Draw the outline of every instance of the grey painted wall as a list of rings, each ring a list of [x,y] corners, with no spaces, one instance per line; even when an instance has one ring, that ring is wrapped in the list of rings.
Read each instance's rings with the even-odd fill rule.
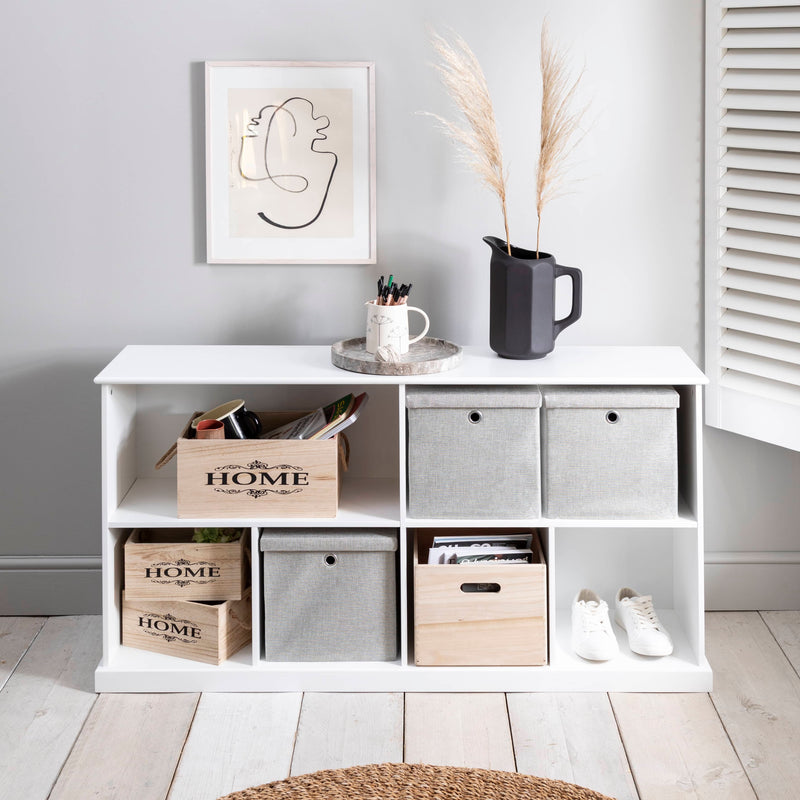
[[[63,601],[53,588],[48,609],[31,605],[35,574],[7,567],[42,563],[8,556],[96,556],[100,550],[99,393],[91,378],[127,343],[327,343],[361,332],[363,303],[381,272],[413,279],[415,300],[432,315],[431,333],[465,344],[487,343],[489,253],[480,236],[503,231],[496,201],[454,160],[452,148],[418,110],[451,111],[433,74],[426,27],[455,29],[472,45],[488,76],[511,176],[509,197],[512,239],[529,247],[534,237],[533,176],[538,118],[538,31],[547,10],[556,37],[573,45],[577,67],[585,60],[584,92],[592,97],[592,126],[578,154],[576,192],[553,203],[545,218],[543,247],[585,271],[584,318],[560,337],[561,344],[677,344],[698,360],[701,350],[702,4],[692,0],[562,0],[557,4],[534,0],[410,0],[391,4],[377,0],[236,0],[144,0],[137,2],[35,0],[7,5],[0,34],[2,222],[2,292],[0,296],[0,418],[3,428],[0,534],[0,611],[99,609],[97,577],[75,562],[84,595]],[[378,159],[378,266],[211,266],[204,263],[204,61],[244,59],[370,60],[376,62]],[[795,522],[800,513],[797,454],[710,430],[707,457],[707,538],[709,550],[798,550]]]

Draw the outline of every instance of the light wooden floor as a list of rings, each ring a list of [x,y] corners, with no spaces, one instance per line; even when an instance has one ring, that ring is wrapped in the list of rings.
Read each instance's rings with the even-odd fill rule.
[[[419,762],[512,770],[579,783],[620,799],[753,798],[787,800],[800,796],[800,612],[707,613],[707,650],[715,675],[715,690],[709,694],[505,694],[491,691],[481,694],[238,694],[94,695],[92,673],[101,653],[99,617],[0,618],[0,799],[5,800],[121,800],[210,800],[237,789],[319,769],[391,761]]]

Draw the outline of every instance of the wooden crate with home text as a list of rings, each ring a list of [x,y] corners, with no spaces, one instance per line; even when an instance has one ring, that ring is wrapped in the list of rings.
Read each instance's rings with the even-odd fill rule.
[[[341,434],[326,440],[266,439],[243,439],[199,440],[187,437],[188,426],[177,442],[177,509],[179,518],[239,518],[256,520],[266,518],[333,518],[337,514],[342,475],[347,463],[346,452],[346,438]],[[307,412],[257,412],[265,432],[298,418]]]
[[[251,641],[251,591],[248,587],[242,599],[217,602],[141,599],[129,598],[123,590],[122,598],[122,645],[216,665],[225,661]]]
[[[128,598],[146,598],[192,600],[240,600],[246,587],[249,568],[249,527],[237,541],[222,543],[193,542],[193,529],[134,529],[124,545],[124,587]]]

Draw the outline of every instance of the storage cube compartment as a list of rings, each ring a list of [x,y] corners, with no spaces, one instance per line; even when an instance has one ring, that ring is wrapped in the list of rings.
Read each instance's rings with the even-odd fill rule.
[[[416,664],[430,666],[459,665],[471,666],[542,665],[547,663],[547,571],[537,531],[533,531],[533,564],[478,563],[435,565],[427,564],[429,548],[435,535],[454,531],[422,529],[415,532],[413,563],[414,587],[414,652]],[[468,533],[501,534],[503,529],[481,530],[469,529]]]
[[[190,428],[188,423],[177,442],[177,508],[179,518],[260,518],[279,517],[332,518],[336,516],[343,472],[347,466],[347,439],[341,434],[327,440],[257,439],[202,440],[187,438]],[[303,416],[305,411],[288,412],[257,412],[265,432]]]
[[[156,652],[210,664],[219,665],[251,641],[251,592],[248,587],[242,599],[219,602],[143,599],[130,598],[124,590],[122,594],[122,644],[134,648]]]
[[[678,461],[677,411],[680,395],[670,387],[554,387],[542,387],[542,442],[543,501],[545,517],[556,518],[623,519],[674,519],[678,512]]]
[[[127,538],[124,547],[124,586],[128,599],[241,600],[246,587],[249,562],[249,529],[245,529],[238,540],[225,543],[199,543],[192,541],[193,529],[134,529]]]
[[[398,535],[396,530],[374,529],[343,530],[322,528],[313,530],[285,529],[264,529],[261,536],[265,657],[267,661],[391,661],[397,658],[397,563]]]
[[[539,422],[541,395],[536,386],[502,387],[470,386],[408,387],[406,394],[408,425],[408,507],[410,516],[420,518],[531,519],[541,517],[540,437]]]
[[[698,551],[696,539],[691,528],[560,528],[555,531],[553,560],[557,565],[551,589],[554,599],[551,666],[573,668],[589,665],[595,671],[629,671],[646,676],[648,672],[669,669],[681,670],[701,665],[703,657],[702,609],[703,605],[701,583],[697,578],[702,569],[703,550]],[[620,654],[607,662],[586,662],[573,652],[571,637],[571,609],[573,600],[583,587],[591,589],[608,603],[613,631],[619,644]],[[615,595],[622,587],[628,587],[643,595],[650,595],[659,618],[673,640],[674,650],[670,656],[656,657],[641,656],[631,651],[625,630],[614,622]],[[649,691],[636,683],[637,678],[628,676],[624,684],[631,691]]]

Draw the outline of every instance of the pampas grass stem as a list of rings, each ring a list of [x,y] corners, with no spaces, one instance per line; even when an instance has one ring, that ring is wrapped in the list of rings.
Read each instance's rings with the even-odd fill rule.
[[[434,32],[431,37],[432,44],[441,62],[435,67],[446,90],[467,122],[467,126],[460,126],[435,114],[428,114],[437,120],[444,131],[454,142],[461,157],[479,177],[481,181],[497,196],[501,206],[508,250],[510,256],[510,240],[506,202],[506,176],[493,108],[484,74],[476,57],[465,41],[460,36],[454,36],[452,44]]]
[[[547,203],[564,193],[569,155],[582,138],[581,123],[587,109],[586,105],[576,106],[574,98],[583,73],[574,80],[570,80],[566,53],[557,49],[550,36],[548,23],[545,18],[541,33],[541,53],[540,60],[542,79],[542,98],[540,136],[540,149],[537,167],[536,212],[537,218],[536,253],[539,258],[542,213]]]

